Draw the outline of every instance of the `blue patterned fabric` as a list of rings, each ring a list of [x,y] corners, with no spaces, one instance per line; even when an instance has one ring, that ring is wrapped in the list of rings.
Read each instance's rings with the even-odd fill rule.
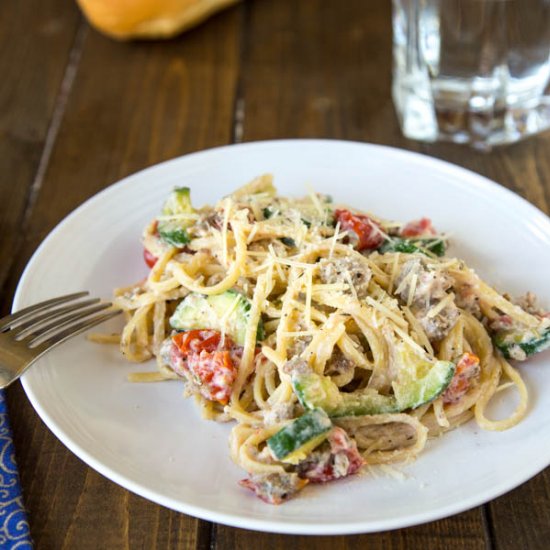
[[[32,549],[32,545],[26,512],[24,508],[14,451],[12,436],[8,420],[6,400],[4,392],[0,389],[0,549],[5,550],[27,550]]]

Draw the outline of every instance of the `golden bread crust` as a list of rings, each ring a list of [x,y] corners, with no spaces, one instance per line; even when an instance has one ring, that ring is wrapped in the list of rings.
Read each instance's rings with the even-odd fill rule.
[[[199,23],[218,11],[240,0],[77,0],[80,7],[92,25],[100,31],[114,38],[122,40],[134,38],[167,38],[175,35]]]

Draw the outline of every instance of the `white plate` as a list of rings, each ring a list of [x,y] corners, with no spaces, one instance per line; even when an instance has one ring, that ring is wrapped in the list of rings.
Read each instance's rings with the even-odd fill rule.
[[[129,384],[125,376],[137,368],[151,371],[151,365],[137,367],[122,360],[115,347],[95,345],[79,337],[49,354],[25,375],[22,382],[31,402],[46,424],[68,448],[99,472],[128,489],[164,506],[212,521],[245,528],[287,533],[336,534],[379,531],[412,525],[448,516],[488,501],[526,481],[550,463],[550,408],[543,404],[550,393],[549,353],[539,355],[521,368],[531,395],[528,417],[518,426],[503,433],[483,432],[472,422],[430,443],[415,463],[404,468],[406,480],[364,474],[322,486],[309,486],[297,498],[279,506],[266,505],[236,483],[245,475],[229,458],[227,440],[230,426],[203,421],[191,400],[182,399],[180,383]],[[176,185],[191,186],[194,204],[210,203],[264,171],[273,173],[281,194],[302,195],[308,182],[336,199],[392,219],[407,220],[429,215],[438,229],[453,234],[453,253],[464,257],[490,282],[513,293],[536,291],[546,306],[550,305],[547,281],[550,270],[550,220],[532,205],[491,181],[463,169],[427,157],[380,146],[338,141],[305,140],[252,143],[219,148],[182,157],[134,174],[87,201],[63,221],[40,246],[23,274],[15,299],[16,309],[50,297],[84,289],[108,299],[112,288],[140,280],[146,273],[140,242],[141,229],[157,213],[167,193]],[[510,395],[501,404],[504,410],[515,398]]]

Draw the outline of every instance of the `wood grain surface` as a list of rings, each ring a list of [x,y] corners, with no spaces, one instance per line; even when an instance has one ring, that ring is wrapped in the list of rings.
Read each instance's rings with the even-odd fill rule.
[[[46,234],[69,212],[98,191],[126,175],[160,161],[193,151],[238,141],[295,137],[319,137],[359,140],[405,148],[454,162],[500,182],[548,213],[550,209],[550,133],[486,155],[461,147],[443,144],[425,145],[406,140],[399,131],[391,100],[391,34],[390,3],[384,0],[332,2],[321,0],[249,0],[222,13],[182,36],[169,41],[117,43],[89,28],[72,3],[59,0],[5,0],[0,5],[0,70],[5,84],[0,88],[0,210],[2,310],[6,313],[24,265]],[[126,491],[89,468],[58,441],[35,414],[19,384],[8,389],[8,402],[24,494],[36,548],[53,549],[139,548],[224,549],[359,549],[542,549],[550,546],[550,477],[547,470],[515,490],[486,505],[440,521],[392,532],[338,537],[305,537],[260,533],[214,524],[173,512]]]
[[[45,0],[39,4],[6,0],[0,4],[0,72],[2,79],[0,90],[0,172],[1,176],[0,195],[2,214],[0,221],[0,286],[5,284],[25,233],[20,230],[27,220],[34,203],[34,189],[38,185],[47,161],[46,157],[55,131],[54,114],[60,115],[58,107],[62,84],[66,77],[66,68],[77,34],[80,18],[78,11],[63,0]]]

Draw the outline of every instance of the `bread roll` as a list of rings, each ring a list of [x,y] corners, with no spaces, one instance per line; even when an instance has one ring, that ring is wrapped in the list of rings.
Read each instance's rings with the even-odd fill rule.
[[[173,36],[199,23],[217,11],[225,7],[235,3],[240,0],[76,0],[91,24],[100,31],[114,38],[122,40],[134,38],[165,38]]]

